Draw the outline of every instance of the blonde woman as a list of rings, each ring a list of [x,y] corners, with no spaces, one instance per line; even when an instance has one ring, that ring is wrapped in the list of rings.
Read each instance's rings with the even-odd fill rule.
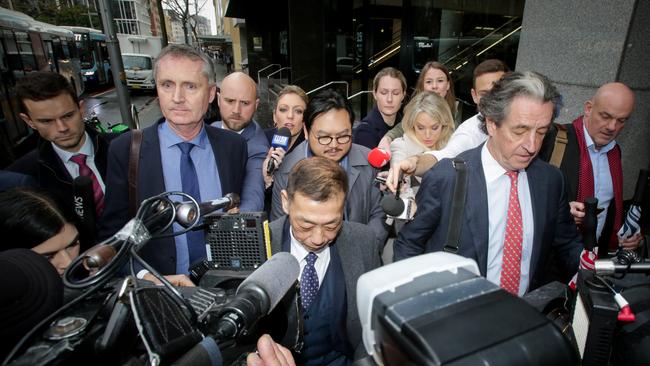
[[[413,155],[417,155],[430,150],[439,150],[445,146],[454,130],[454,122],[448,105],[445,99],[433,92],[424,91],[419,93],[407,104],[402,122],[404,130],[404,135],[394,140],[390,145],[392,165],[398,164],[403,160]],[[411,187],[419,185],[419,181],[411,181]],[[417,189],[413,189],[413,195]]]

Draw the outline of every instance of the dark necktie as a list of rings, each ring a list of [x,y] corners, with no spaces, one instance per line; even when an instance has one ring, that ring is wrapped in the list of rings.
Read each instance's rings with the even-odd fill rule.
[[[180,169],[182,185],[182,191],[187,194],[193,197],[197,202],[201,202],[199,186],[197,173],[190,154],[195,145],[188,142],[182,142],[177,145],[181,151]],[[203,233],[202,231],[191,231],[186,234],[190,266],[198,260],[203,259],[206,255]]]
[[[78,154],[71,157],[70,160],[77,164],[79,167],[79,176],[86,176],[90,178],[92,182],[93,195],[97,217],[101,216],[104,206],[104,194],[101,188],[101,186],[96,176],[86,162],[87,156],[83,154]]]
[[[521,260],[522,254],[523,232],[522,214],[520,204],[518,197],[518,171],[510,171],[506,173],[511,181],[506,227],[504,237],[504,243],[500,284],[502,288],[518,297],[521,273]]]
[[[300,283],[300,290],[302,306],[304,310],[308,310],[315,299],[318,292],[319,284],[319,280],[314,264],[318,258],[316,254],[311,251],[305,258],[307,263],[302,272]]]

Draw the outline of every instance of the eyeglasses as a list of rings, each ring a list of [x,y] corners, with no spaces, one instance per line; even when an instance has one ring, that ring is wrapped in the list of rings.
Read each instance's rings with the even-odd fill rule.
[[[323,136],[317,137],[317,140],[319,144],[324,145],[328,145],[335,139],[338,144],[345,144],[351,141],[352,135],[344,135],[335,137],[329,136]]]

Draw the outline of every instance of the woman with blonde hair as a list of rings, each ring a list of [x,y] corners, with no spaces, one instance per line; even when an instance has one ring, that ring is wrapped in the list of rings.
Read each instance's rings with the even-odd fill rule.
[[[433,92],[424,91],[419,93],[407,104],[402,122],[404,130],[404,135],[396,139],[390,144],[391,156],[391,165],[398,164],[403,160],[413,155],[417,155],[430,150],[438,150],[444,147],[449,140],[455,128],[449,107],[445,99]],[[411,186],[419,185],[419,182],[412,182]],[[417,191],[414,189],[413,194]]]

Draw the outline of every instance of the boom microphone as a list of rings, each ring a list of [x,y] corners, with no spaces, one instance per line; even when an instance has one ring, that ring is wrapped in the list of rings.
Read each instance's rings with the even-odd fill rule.
[[[287,127],[283,127],[278,129],[278,130],[273,136],[271,142],[271,147],[276,148],[282,148],[286,152],[288,149],[291,137],[291,131]],[[272,157],[268,162],[267,169],[267,174],[271,175],[276,168],[275,161]]]
[[[200,215],[203,216],[211,213],[217,210],[222,209],[228,210],[239,205],[240,199],[239,195],[235,193],[228,193],[223,197],[210,201],[199,203]],[[178,204],[176,208],[177,221],[184,227],[188,227],[196,220],[198,213],[195,206],[192,202],[183,202]]]
[[[94,195],[91,178],[87,176],[78,176],[73,181],[73,192],[74,208],[76,215],[78,218],[78,228],[83,242],[89,243],[94,239],[96,232],[96,220]]]
[[[299,263],[294,256],[286,251],[275,254],[241,283],[237,290],[235,298],[223,307],[219,315],[219,319],[216,325],[216,333],[217,339],[235,338],[241,335],[247,335],[252,326],[262,317],[269,314],[293,286],[298,278],[300,271]]]
[[[600,259],[595,261],[595,266],[594,270],[596,274],[603,275],[612,275],[618,273],[641,273],[650,274],[650,262],[633,263],[627,264],[622,264],[618,263],[611,259]]]
[[[369,164],[375,168],[380,169],[384,167],[390,161],[391,157],[390,152],[384,150],[379,148],[373,148],[368,154],[368,160]]]

